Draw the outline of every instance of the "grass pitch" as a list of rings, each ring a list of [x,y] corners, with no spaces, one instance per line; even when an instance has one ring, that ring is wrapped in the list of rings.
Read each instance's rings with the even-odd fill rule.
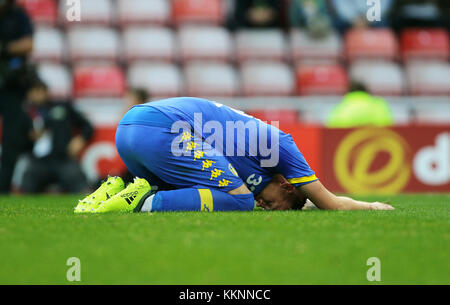
[[[71,284],[66,279],[68,257],[78,257],[81,262],[81,284],[369,284],[366,275],[368,268],[366,262],[369,257],[379,257],[381,264],[381,284],[450,284],[450,195],[422,195],[357,197],[361,199],[387,201],[396,207],[396,211],[365,211],[335,212],[313,211],[213,213],[181,213],[74,215],[72,210],[79,196],[0,197],[0,284]]]

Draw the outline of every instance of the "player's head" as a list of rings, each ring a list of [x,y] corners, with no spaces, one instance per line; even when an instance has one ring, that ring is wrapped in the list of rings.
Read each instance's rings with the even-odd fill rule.
[[[306,197],[297,190],[294,186],[290,184],[284,176],[280,174],[276,174],[271,181],[256,197],[257,205],[267,210],[297,210],[302,209],[306,201]]]

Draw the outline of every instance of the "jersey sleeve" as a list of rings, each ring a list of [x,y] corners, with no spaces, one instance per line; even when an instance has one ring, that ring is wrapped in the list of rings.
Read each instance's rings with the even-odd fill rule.
[[[280,135],[279,158],[279,162],[276,171],[281,174],[294,186],[298,186],[310,183],[319,179],[316,176],[314,171],[310,168],[303,155],[299,150],[291,136],[281,133]]]

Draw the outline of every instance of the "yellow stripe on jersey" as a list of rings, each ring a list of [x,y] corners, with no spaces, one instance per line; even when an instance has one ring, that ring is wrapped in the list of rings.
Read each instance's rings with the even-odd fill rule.
[[[210,189],[198,189],[199,195],[200,193],[201,205],[201,211],[213,212],[213,199],[212,194]]]
[[[313,181],[317,179],[318,178],[314,175],[312,175],[310,176],[298,178],[287,179],[289,183],[294,184],[304,183]]]

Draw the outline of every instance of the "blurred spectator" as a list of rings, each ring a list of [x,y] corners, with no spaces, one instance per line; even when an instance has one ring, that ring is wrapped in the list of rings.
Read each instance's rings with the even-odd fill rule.
[[[276,0],[236,0],[234,8],[234,23],[232,26],[235,28],[265,28],[282,27],[282,1]]]
[[[395,0],[380,0],[380,21],[374,21],[370,22],[367,18],[368,11],[371,7],[366,0],[330,0],[330,11],[332,15],[335,28],[341,33],[345,33],[349,28],[381,27],[390,26],[389,13]]]
[[[23,9],[16,5],[14,0],[0,0],[0,114],[3,118],[2,122],[2,147],[0,177],[0,193],[6,193],[10,192],[11,182],[14,169],[20,154],[24,152],[32,146],[29,134],[31,126],[31,121],[25,113],[23,107],[24,94],[34,71],[27,63],[27,59],[33,48],[33,27],[30,19]]]
[[[394,124],[391,111],[388,104],[384,99],[370,95],[367,91],[364,85],[355,82],[351,86],[350,90],[344,97],[340,104],[339,104],[333,109],[329,115],[326,123],[327,127],[334,128],[348,128],[360,126],[389,126]]]
[[[393,6],[391,15],[393,27],[397,30],[400,30],[406,27],[447,27],[450,31],[450,1],[446,0],[412,0],[408,1],[396,1]]]
[[[305,28],[311,37],[320,38],[325,37],[332,30],[331,26],[331,22],[326,1],[327,0],[291,0],[290,5],[288,10],[289,12],[290,25],[292,26]]]
[[[64,191],[77,193],[85,191],[87,188],[86,178],[81,169],[78,159],[79,154],[93,135],[93,128],[89,122],[79,113],[75,111],[70,102],[53,102],[49,100],[49,95],[47,86],[41,81],[37,79],[33,84],[27,95],[30,106],[33,119],[35,144],[33,150],[33,154],[24,174],[22,184],[22,190],[27,193],[35,193],[44,191],[47,186],[53,183],[59,184]]]

